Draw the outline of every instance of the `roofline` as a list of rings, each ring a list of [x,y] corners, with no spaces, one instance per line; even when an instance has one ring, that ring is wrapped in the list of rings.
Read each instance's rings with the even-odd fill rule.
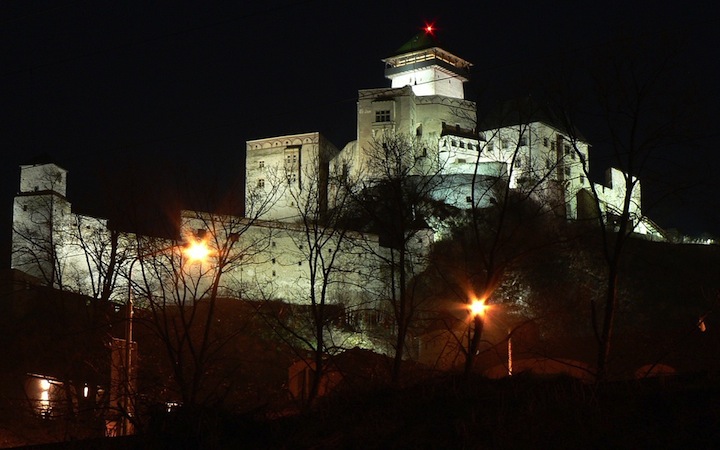
[[[461,77],[463,81],[467,81],[470,79],[470,75],[469,71],[461,67],[458,67],[448,63],[440,59],[435,58],[423,61],[402,66],[392,67],[385,68],[385,74],[386,78],[390,78],[394,75],[410,71],[418,71],[427,68],[436,67],[445,72]]]
[[[435,46],[423,49],[415,50],[408,52],[401,53],[393,56],[382,59],[383,62],[390,65],[393,65],[393,61],[396,61],[404,57],[415,54],[430,53],[436,55],[442,55],[449,56],[455,59],[460,62],[462,66],[470,67],[474,64],[440,47]]]

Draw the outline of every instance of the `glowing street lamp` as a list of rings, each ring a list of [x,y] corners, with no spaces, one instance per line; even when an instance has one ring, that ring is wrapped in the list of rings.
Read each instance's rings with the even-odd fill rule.
[[[189,260],[198,261],[203,261],[210,255],[210,250],[205,241],[201,240],[195,240],[188,245],[183,251],[186,256]]]
[[[489,307],[486,298],[482,298],[478,299],[473,296],[467,306],[471,317],[472,325],[468,332],[468,345],[465,364],[465,376],[468,376],[472,370],[474,357],[478,351],[479,346],[484,326],[485,316]]]
[[[130,264],[128,272],[127,326],[126,330],[125,349],[125,362],[122,399],[122,406],[124,410],[124,416],[122,417],[121,432],[123,436],[131,434],[130,422],[129,420],[131,413],[132,406],[130,401],[131,393],[132,363],[133,322],[134,306],[132,291],[132,275],[134,266],[137,261],[173,250],[181,246],[175,245],[137,256]],[[189,261],[204,261],[210,254],[210,250],[205,240],[199,239],[193,239],[190,243],[182,246],[182,252]]]
[[[470,303],[468,307],[471,314],[474,318],[476,316],[483,317],[487,311],[488,307],[487,302],[486,304],[486,299],[473,299]]]

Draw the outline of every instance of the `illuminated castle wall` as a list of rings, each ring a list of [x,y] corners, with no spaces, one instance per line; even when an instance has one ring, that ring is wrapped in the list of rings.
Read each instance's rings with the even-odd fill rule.
[[[333,206],[328,180],[344,169],[363,176],[369,186],[376,174],[365,172],[369,150],[384,133],[409,136],[425,149],[423,165],[436,168],[445,181],[438,186],[435,195],[461,208],[468,207],[472,197],[470,180],[474,174],[507,180],[514,190],[535,186],[537,195],[546,190],[554,193],[549,197],[561,204],[568,219],[580,218],[592,186],[582,167],[589,162],[589,143],[563,131],[563,127],[541,115],[511,116],[487,125],[477,117],[475,103],[465,99],[463,85],[469,78],[470,63],[438,46],[431,34],[421,33],[384,61],[386,77],[391,81],[391,87],[359,90],[357,106],[357,137],[339,150],[319,133],[313,132],[251,140],[246,143],[246,204],[250,212],[256,211],[260,220],[247,230],[247,237],[262,243],[262,251],[254,252],[243,267],[227,274],[227,292],[240,292],[249,297],[293,300],[303,296],[298,289],[309,278],[307,265],[303,265],[300,230],[295,226],[299,218],[298,203],[316,203],[320,209]],[[20,190],[15,199],[12,266],[54,285],[92,295],[98,293],[99,270],[87,262],[86,249],[110,240],[106,220],[73,214],[66,196],[67,172],[56,164],[40,162],[21,166]],[[614,169],[609,171],[606,184],[594,185],[605,214],[621,210],[625,192],[625,175]],[[642,216],[640,183],[634,187],[631,205],[637,233],[659,237],[659,232]],[[199,212],[184,212],[181,235],[203,228]],[[377,237],[357,234],[351,238],[382,253]],[[415,252],[421,257],[435,238],[429,229]],[[136,236],[125,234],[120,237],[120,252],[129,252]],[[376,267],[376,263],[366,260],[351,272],[362,273],[361,268]],[[362,297],[359,291],[350,288],[337,290],[349,296]],[[357,264],[359,259],[350,252],[342,264]],[[343,281],[349,286],[362,283],[355,279]],[[480,207],[489,199],[475,196]]]
[[[578,203],[591,197],[594,188],[604,215],[617,211],[622,211],[626,185],[621,172],[610,170],[605,184],[591,185],[585,174],[589,172],[589,145],[580,135],[563,131],[568,125],[554,118],[552,112],[539,105],[517,103],[508,111],[499,111],[495,117],[479,118],[475,103],[464,98],[464,83],[468,81],[471,63],[441,48],[430,29],[416,36],[397,50],[396,54],[383,60],[386,64],[385,75],[391,82],[391,88],[359,90],[357,114],[357,139],[345,145],[339,156],[353,162],[354,171],[373,177],[367,170],[367,153],[383,133],[393,133],[412,137],[427,150],[427,164],[437,168],[439,174],[447,180],[443,185],[453,187],[438,191],[435,197],[447,200],[460,208],[468,207],[471,196],[469,180],[472,175],[503,177],[513,189],[532,189],[537,199],[553,208],[562,207],[568,219],[588,218],[578,214]],[[636,233],[662,239],[660,232],[642,213],[640,183],[636,182],[632,194],[631,214]]]

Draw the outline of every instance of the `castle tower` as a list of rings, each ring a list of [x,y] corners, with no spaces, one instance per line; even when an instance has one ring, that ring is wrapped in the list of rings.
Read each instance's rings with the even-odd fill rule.
[[[418,145],[424,158],[423,167],[437,166],[439,162],[438,145],[440,138],[449,131],[473,134],[476,124],[476,103],[464,99],[464,83],[469,80],[471,63],[440,47],[432,28],[428,26],[397,50],[394,55],[382,60],[385,64],[385,75],[391,82],[391,87],[360,90],[358,96],[357,141],[345,147],[352,156],[347,159],[352,161],[352,170],[367,174],[368,156],[384,133],[392,133],[413,139]]]
[[[51,286],[57,281],[56,262],[62,241],[58,236],[62,229],[62,225],[71,212],[70,202],[66,199],[67,179],[67,171],[54,163],[42,160],[21,166],[20,183],[20,191],[14,198],[11,266],[39,278]]]
[[[309,207],[311,202],[317,202],[320,209],[327,208],[327,193],[329,161],[339,153],[335,146],[318,132],[305,133],[246,141],[246,216],[275,221],[288,222],[297,221],[303,208]]]
[[[432,26],[428,24],[423,31],[419,33],[397,50],[395,55],[382,60],[386,65],[385,76],[392,81],[392,88],[398,88],[410,85],[416,96],[439,95],[459,99],[464,99],[464,83],[469,80],[471,63],[441,48],[435,36]]]

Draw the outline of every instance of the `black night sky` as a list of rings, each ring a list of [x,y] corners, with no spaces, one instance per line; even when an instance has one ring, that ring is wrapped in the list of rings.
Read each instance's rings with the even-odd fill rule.
[[[0,194],[5,212],[2,216],[2,241],[9,240],[12,198],[17,191],[19,165],[44,154],[70,171],[68,196],[76,210],[106,217],[113,201],[97,187],[130,166],[138,169],[135,177],[148,181],[159,172],[166,178],[195,176],[191,189],[211,180],[221,189],[242,178],[245,140],[319,130],[339,147],[354,139],[357,89],[388,86],[381,59],[391,54],[430,21],[438,27],[438,38],[449,50],[473,62],[473,82],[467,87],[468,99],[482,91],[484,99],[501,100],[517,95],[522,81],[538,77],[557,62],[592,57],[593,52],[620,34],[630,38],[670,34],[682,38],[680,61],[687,78],[677,81],[697,86],[705,103],[699,106],[707,121],[698,132],[701,144],[679,150],[700,161],[696,187],[707,193],[707,206],[699,207],[685,198],[672,200],[663,210],[660,224],[687,227],[689,232],[720,231],[720,221],[716,212],[717,155],[720,94],[720,16],[718,7],[652,2],[650,8],[607,2],[552,0],[545,2],[494,1],[480,2],[275,0],[234,2],[46,1],[7,0],[0,3],[0,97],[2,104],[0,142],[5,158]],[[693,221],[678,221],[680,208],[686,208]],[[150,182],[148,194],[161,183]]]

